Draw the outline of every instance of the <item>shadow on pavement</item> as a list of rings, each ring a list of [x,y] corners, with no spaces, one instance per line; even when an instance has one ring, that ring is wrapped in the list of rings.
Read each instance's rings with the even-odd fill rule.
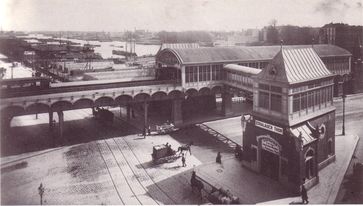
[[[166,195],[154,196],[152,197],[164,204],[171,204],[194,205],[199,205],[204,204],[209,202],[205,197],[201,199],[200,195],[192,191],[191,185],[189,184],[192,171],[192,169],[185,171],[176,175],[169,177],[160,181],[153,185],[148,186],[147,188],[150,194],[153,194],[155,190],[161,189]],[[178,167],[174,169],[179,169]]]
[[[231,155],[234,153],[234,149],[228,146],[229,145],[218,140],[213,136],[198,127],[193,125],[194,126],[187,127],[182,130],[171,133],[169,135],[176,140],[182,144],[187,144],[193,141],[193,145],[191,146],[191,150],[192,154],[198,158],[202,162],[207,162],[214,161],[218,152],[225,154]]]
[[[123,136],[136,133],[137,131],[129,126],[116,121],[111,125],[104,125],[97,122],[92,118],[89,119],[75,120],[64,122],[64,129],[63,138],[60,138],[56,126],[51,131],[48,124],[33,125],[29,126],[13,127],[11,129],[7,135],[7,138],[1,138],[1,157],[3,157],[25,153],[39,151],[52,148],[65,146],[69,146],[101,139],[105,139],[118,136]]]

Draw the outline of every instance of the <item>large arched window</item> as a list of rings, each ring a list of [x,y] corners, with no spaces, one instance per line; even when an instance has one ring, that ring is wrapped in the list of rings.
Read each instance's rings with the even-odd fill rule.
[[[314,150],[309,148],[305,155],[305,177],[306,179],[310,179],[314,177],[315,175],[315,168],[314,155]]]

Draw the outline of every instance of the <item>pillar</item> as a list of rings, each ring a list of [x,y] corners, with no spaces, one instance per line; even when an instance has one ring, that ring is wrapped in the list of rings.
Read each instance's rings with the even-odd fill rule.
[[[126,111],[127,115],[126,116],[128,122],[130,119],[131,113],[131,109],[129,104],[126,105]]]
[[[1,125],[0,132],[1,130],[1,135],[2,137],[6,137],[9,132],[11,128],[11,119],[13,118],[7,115],[3,115],[1,118],[0,127]]]
[[[172,100],[172,108],[171,115],[172,121],[173,121],[175,125],[181,125],[183,123],[182,110],[182,103],[183,99],[174,99],[176,100]]]
[[[223,92],[222,95],[222,114],[226,116],[231,115],[232,113],[232,94],[231,94],[227,92]]]
[[[145,101],[143,105],[144,109],[144,131],[148,126],[148,103]]]
[[[53,126],[53,111],[50,111],[49,114],[49,127],[50,129],[53,128],[54,124]]]
[[[57,112],[58,114],[59,122],[58,126],[59,124],[59,137],[62,138],[63,138],[63,131],[64,119],[64,115],[63,111],[59,111]]]

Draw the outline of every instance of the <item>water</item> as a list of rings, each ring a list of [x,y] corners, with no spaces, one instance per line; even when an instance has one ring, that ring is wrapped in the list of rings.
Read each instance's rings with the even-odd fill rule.
[[[13,63],[9,63],[1,59],[0,60],[0,68],[2,67],[6,69],[6,72],[4,77],[2,78],[5,79],[17,78],[32,77],[33,73],[33,70],[30,68],[25,66],[18,62]],[[0,54],[0,56],[5,56],[1,54]],[[13,69],[13,75],[11,74],[12,72]]]
[[[125,49],[126,42],[118,41],[107,42],[93,41],[89,41],[73,39],[68,39],[62,39],[64,40],[68,40],[75,43],[78,43],[83,46],[84,44],[99,45],[101,46],[99,47],[94,47],[95,53],[98,53],[104,58],[121,57],[118,55],[114,55],[112,54],[112,50],[125,50]],[[160,47],[160,45],[148,45],[136,44],[135,47],[135,51],[138,56],[149,55],[155,55],[158,51]],[[28,38],[43,39],[45,38],[52,39],[52,37],[39,34],[31,34],[22,38]],[[120,48],[116,46],[123,46],[124,48]],[[128,51],[130,48],[128,44],[128,46]]]

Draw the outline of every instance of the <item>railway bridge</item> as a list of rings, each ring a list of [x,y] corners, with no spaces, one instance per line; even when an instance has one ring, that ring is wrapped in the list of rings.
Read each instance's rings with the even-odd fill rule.
[[[131,107],[135,104],[142,104],[145,115],[145,126],[147,122],[148,106],[155,106],[155,102],[170,112],[170,119],[177,125],[183,123],[183,114],[194,113],[204,110],[214,109],[216,104],[216,96],[222,97],[222,113],[226,115],[231,113],[232,95],[238,93],[248,98],[252,98],[253,83],[252,76],[257,74],[268,65],[272,58],[278,52],[277,47],[233,47],[231,48],[166,48],[158,52],[156,56],[156,70],[154,79],[145,81],[119,82],[115,80],[61,83],[53,84],[45,88],[41,87],[36,89],[20,88],[9,89],[6,85],[2,85],[0,108],[1,116],[1,126],[3,131],[10,127],[10,122],[13,117],[26,114],[49,113],[49,122],[53,121],[53,113],[57,112],[60,120],[59,129],[62,135],[63,111],[76,109],[109,106],[122,106],[127,108],[127,116],[130,116]],[[350,57],[348,53],[339,48],[327,45],[313,46],[320,58],[337,57],[348,61]],[[339,65],[334,64],[331,68],[345,73],[350,72],[350,63],[339,63]],[[22,82],[15,82],[21,85]]]

